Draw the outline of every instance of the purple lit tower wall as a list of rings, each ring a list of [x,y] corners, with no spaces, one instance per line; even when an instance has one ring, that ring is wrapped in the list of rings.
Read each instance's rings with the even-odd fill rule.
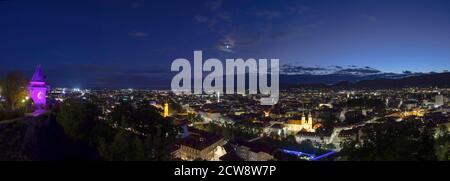
[[[29,95],[34,102],[35,107],[39,109],[40,108],[44,108],[46,105],[46,97],[48,86],[46,82],[45,83],[45,78],[46,78],[42,71],[40,66],[37,66],[32,78],[29,84],[28,89]]]

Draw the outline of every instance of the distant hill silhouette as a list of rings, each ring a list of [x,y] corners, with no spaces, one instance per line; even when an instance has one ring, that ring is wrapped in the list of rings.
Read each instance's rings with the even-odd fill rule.
[[[450,73],[434,73],[436,74],[431,74],[416,76],[409,77],[398,79],[385,79],[363,80],[356,83],[342,82],[333,86],[337,87],[344,86],[344,87],[365,88],[393,88],[416,87],[450,87]]]
[[[282,84],[281,88],[304,87],[308,87],[321,88],[325,87],[332,88],[367,88],[371,89],[390,88],[420,87],[441,87],[445,88],[450,87],[450,73],[434,73],[430,74],[425,74],[416,76],[412,76],[403,78],[395,79],[380,78],[371,80],[363,80],[355,82],[347,81],[342,81],[338,83],[332,85],[318,84]]]
[[[425,73],[411,73],[407,74],[383,73],[379,73],[381,74],[364,75],[342,74],[337,74],[315,75],[310,75],[306,74],[296,75],[292,75],[280,74],[280,83],[285,84],[320,84],[331,85],[336,84],[342,82],[350,82],[354,83],[365,80],[386,79],[398,79],[415,76],[426,75]]]

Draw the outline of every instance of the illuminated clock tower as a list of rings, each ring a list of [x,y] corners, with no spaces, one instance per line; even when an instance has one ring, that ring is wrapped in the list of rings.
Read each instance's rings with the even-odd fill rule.
[[[46,97],[48,86],[48,85],[45,81],[45,76],[42,71],[40,65],[38,65],[29,84],[28,89],[29,95],[34,102],[34,104],[35,108],[40,109],[44,108],[46,104]]]

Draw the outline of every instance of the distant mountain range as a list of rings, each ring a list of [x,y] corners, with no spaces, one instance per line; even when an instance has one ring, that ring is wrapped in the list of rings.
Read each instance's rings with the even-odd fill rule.
[[[388,79],[401,79],[411,77],[439,74],[434,72],[428,73],[416,73],[409,71],[405,71],[401,73],[386,73],[376,69],[369,67],[365,67],[349,66],[344,68],[340,66],[318,67],[309,67],[286,65],[280,66],[280,82],[284,84],[317,84],[332,85],[344,82],[349,83],[355,83],[368,80]]]
[[[286,83],[286,79],[281,79],[282,83],[281,82],[283,88],[292,87],[322,87],[345,88],[368,88],[372,89],[387,88],[393,88],[416,87],[450,87],[450,73],[433,73],[418,75],[414,75],[406,77],[400,78],[377,78],[368,80],[352,81],[341,81],[337,83],[333,84],[325,84],[317,83],[317,81],[324,81],[328,78],[336,78],[336,75],[310,76],[311,79],[320,78],[320,80],[312,81],[305,81],[309,83],[294,84],[290,83]],[[340,78],[349,78],[347,75]],[[335,81],[339,79],[339,78],[333,80]]]
[[[333,85],[335,87],[358,88],[393,88],[416,87],[443,87],[450,88],[450,73],[432,73],[428,74],[416,76],[412,76],[399,79],[386,79],[386,78],[370,80],[364,80],[354,83],[347,82],[343,82]]]
[[[289,75],[325,75],[338,74],[347,75],[364,76],[378,74],[382,73],[381,71],[367,66],[365,67],[350,66],[346,67],[339,66],[317,67],[313,67],[295,66],[287,64],[286,65],[282,65],[280,68],[280,74]]]

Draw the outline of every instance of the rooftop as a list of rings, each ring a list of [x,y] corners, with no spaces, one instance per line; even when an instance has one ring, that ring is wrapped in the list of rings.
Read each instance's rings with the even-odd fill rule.
[[[31,80],[33,82],[45,82],[46,77],[43,73],[41,68],[39,64],[36,68]]]
[[[190,135],[184,138],[183,139],[180,144],[186,146],[199,150],[202,150],[208,147],[222,139],[222,137],[218,135],[210,133],[200,130],[192,128],[189,128],[189,131]]]

